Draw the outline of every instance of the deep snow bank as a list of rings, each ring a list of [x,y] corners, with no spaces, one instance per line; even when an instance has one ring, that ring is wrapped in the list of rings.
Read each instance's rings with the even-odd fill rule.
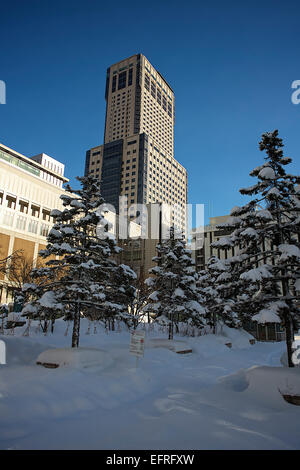
[[[92,367],[103,368],[111,366],[113,362],[111,355],[107,352],[103,350],[90,348],[59,348],[55,349],[50,349],[42,352],[37,358],[36,363],[39,364],[54,365],[58,367],[66,367],[83,368]]]

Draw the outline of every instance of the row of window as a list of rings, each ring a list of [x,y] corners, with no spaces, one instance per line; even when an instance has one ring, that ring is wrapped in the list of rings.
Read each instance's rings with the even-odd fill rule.
[[[144,92],[144,103],[143,122],[143,126],[146,132],[154,138],[161,146],[165,150],[171,153],[173,148],[173,123],[165,114],[155,101]]]
[[[50,225],[43,223],[33,219],[28,219],[28,218],[14,213],[10,211],[5,211],[1,215],[1,223],[6,226],[13,227],[18,230],[25,231],[35,234],[39,234],[40,236],[47,237],[50,229]]]
[[[128,72],[128,86],[127,83],[127,72],[126,70],[117,74],[117,73],[114,74],[112,80],[112,93],[116,92],[117,86],[117,78],[118,80],[118,90],[125,88],[132,85],[133,77],[133,70],[131,67]]]
[[[10,209],[17,210],[22,213],[30,215],[36,218],[40,218],[40,215],[42,215],[42,220],[49,221],[51,220],[50,214],[50,210],[46,209],[41,209],[41,207],[33,203],[29,204],[29,202],[22,199],[18,199],[18,208],[17,205],[17,197],[12,195],[7,195],[4,201],[4,195],[1,191],[0,196],[0,205],[1,205]]]
[[[164,95],[162,95],[160,90],[157,87],[153,80],[150,81],[150,79],[149,75],[145,74],[144,85],[145,88],[158,103],[162,107],[165,112],[167,112],[170,117],[172,117],[172,103],[169,103]]]
[[[26,171],[45,180],[50,183],[55,185],[62,188],[63,181],[51,174],[46,171],[43,171],[28,163],[3,151],[0,150],[0,159],[1,159]],[[62,174],[62,168],[47,161],[47,165],[50,169],[50,166],[56,168],[52,171]]]
[[[177,175],[176,175],[175,171],[172,170],[164,163],[153,155],[154,160],[157,159],[157,165],[153,162],[150,159],[150,164],[152,167],[152,169],[150,166],[150,172],[154,168],[156,168],[158,172],[159,168],[159,165],[164,168],[168,169],[167,170],[167,173],[163,172],[162,168],[160,169],[160,173],[167,176],[167,177],[170,175],[177,176],[180,182],[184,183],[184,179]],[[174,165],[177,171],[182,174],[182,171],[179,169]],[[168,158],[169,163],[171,163]],[[149,154],[152,156],[152,153]]]
[[[150,152],[150,156],[154,155],[153,156],[154,160],[157,160],[157,162],[165,167],[166,167],[163,161],[158,157],[162,157],[162,158],[167,160],[169,164],[173,166],[179,173],[183,174],[185,172],[177,165],[179,165],[174,159],[173,161],[168,158],[154,145],[150,142],[150,145],[153,149],[155,151],[160,154],[158,155],[160,156],[156,156]],[[170,172],[173,170],[169,169],[169,173]],[[150,164],[152,164],[151,160],[150,159]],[[175,174],[173,171],[172,174]]]
[[[145,65],[145,69],[148,71],[149,75],[145,74],[145,78],[147,75],[149,82],[150,80],[150,74],[152,78],[157,84],[157,86],[161,88],[163,92],[167,95],[167,92],[157,80],[155,76],[151,73],[150,69]],[[172,101],[172,97],[169,95],[168,94],[168,98]]]

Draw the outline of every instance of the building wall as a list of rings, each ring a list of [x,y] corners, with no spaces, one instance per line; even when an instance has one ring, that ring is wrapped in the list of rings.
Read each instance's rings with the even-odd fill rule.
[[[91,174],[102,180],[101,191],[106,201],[116,207],[117,212],[119,212],[119,196],[126,196],[128,200],[128,205],[137,204],[144,204],[160,202],[173,206],[176,210],[172,220],[185,231],[187,225],[186,218],[187,190],[188,184],[186,170],[176,159],[167,157],[156,144],[154,140],[149,138],[145,133],[124,138],[102,146],[95,147],[87,152],[86,169],[86,174]]]
[[[85,174],[92,174],[102,181],[101,192],[104,199],[115,207],[117,213],[124,215],[127,210],[130,221],[140,214],[137,208],[132,205],[160,203],[168,205],[172,208],[169,223],[186,233],[187,225],[186,205],[188,201],[188,183],[186,170],[174,157],[175,96],[173,91],[168,83],[143,54],[136,54],[108,67],[105,94],[106,110],[104,144],[90,149],[86,153]],[[141,242],[142,259],[137,263],[140,267],[153,265],[150,261],[155,254],[153,247],[158,241],[153,242]],[[119,196],[124,196],[128,199],[119,207]]]
[[[0,259],[4,259],[17,250],[22,250],[25,258],[30,262],[36,262],[40,249],[46,247],[46,238],[53,223],[50,213],[53,208],[64,209],[59,196],[65,191],[61,187],[64,182],[69,181],[63,175],[44,167],[28,158],[0,144]],[[0,281],[0,302],[6,302],[11,300],[12,290],[8,279],[1,276]]]
[[[142,54],[137,54],[112,65],[107,71],[106,97],[107,105],[106,112],[105,135],[104,143],[110,142],[136,134],[145,133],[161,147],[162,151],[173,157],[174,153],[174,133],[175,113],[174,94],[172,89],[161,75]]]
[[[234,249],[223,250],[212,248],[211,245],[213,242],[218,241],[221,237],[231,233],[223,229],[218,229],[217,225],[225,223],[229,216],[228,214],[224,216],[212,217],[210,219],[210,224],[204,227],[204,232],[197,235],[193,229],[191,236],[193,243],[196,243],[196,235],[197,236],[197,242],[201,247],[194,250],[193,252],[195,260],[196,268],[198,271],[206,268],[208,260],[212,256],[216,256],[220,259],[226,259],[234,255]]]
[[[136,127],[135,121],[136,117],[136,94],[137,84],[139,75],[138,70],[138,55],[135,55],[111,66],[107,71],[107,75],[106,92],[105,96],[106,100],[106,117],[105,128],[104,143],[109,143],[139,132],[135,131]],[[132,78],[130,80],[129,73]]]

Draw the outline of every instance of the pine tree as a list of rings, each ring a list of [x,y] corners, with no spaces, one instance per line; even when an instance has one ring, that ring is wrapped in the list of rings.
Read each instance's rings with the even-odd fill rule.
[[[179,321],[183,321],[198,327],[202,327],[205,323],[205,310],[201,303],[201,298],[196,288],[197,275],[193,261],[191,257],[191,251],[186,248],[184,239],[175,239],[174,231],[171,227],[170,234],[170,238],[157,245],[157,256],[152,259],[158,264],[149,270],[152,277],[147,278],[145,282],[149,290],[147,305],[143,310],[152,313],[156,319],[167,318],[169,322],[169,339],[173,339],[173,329],[174,321],[177,326]]]
[[[133,326],[135,330],[139,323],[145,321],[145,316],[147,319],[149,325],[151,321],[149,313],[144,310],[147,304],[148,294],[148,290],[144,280],[143,270],[140,275],[136,280],[134,284],[135,290],[135,295],[132,302],[130,306],[130,312],[132,316],[133,320]]]
[[[243,293],[243,286],[247,286],[247,290],[250,295],[245,299],[239,299],[240,313],[251,312],[253,320],[260,322],[282,323],[286,332],[286,340],[289,366],[293,367],[292,356],[292,345],[295,329],[299,320],[299,310],[297,305],[299,301],[300,253],[300,219],[299,215],[300,207],[300,177],[287,174],[284,167],[293,161],[288,157],[284,157],[282,140],[278,136],[278,131],[263,134],[259,146],[260,150],[266,152],[265,163],[251,171],[250,176],[259,178],[253,186],[241,189],[240,194],[255,197],[243,207],[235,207],[231,212],[231,216],[223,226],[232,229],[231,235],[214,243],[213,246],[221,249],[234,247],[236,256],[232,260],[236,262],[234,270],[237,282],[236,287],[240,295]],[[232,276],[231,282],[235,281]]]
[[[208,261],[206,269],[198,273],[199,278],[197,284],[199,291],[203,297],[205,307],[207,311],[207,324],[213,328],[213,333],[216,333],[216,328],[217,322],[222,322],[228,326],[237,328],[241,326],[241,322],[237,310],[238,310],[232,290],[232,275],[230,271],[231,267],[227,260],[220,260],[217,256],[212,256]]]
[[[39,255],[45,258],[49,258],[45,267],[33,271],[32,276],[37,282],[23,286],[23,292],[31,297],[31,302],[25,306],[23,313],[32,317],[38,317],[43,313],[45,319],[53,318],[62,314],[62,306],[66,318],[73,320],[72,347],[79,347],[80,319],[82,315],[90,316],[92,312],[99,319],[119,319],[130,322],[128,306],[134,295],[133,281],[136,277],[135,273],[126,265],[118,265],[113,258],[119,251],[114,238],[109,232],[109,223],[105,220],[104,213],[99,208],[105,203],[100,193],[100,181],[90,176],[77,178],[81,185],[81,189],[73,190],[68,184],[67,188],[68,194],[61,195],[64,207],[64,211],[54,210],[50,214],[57,219],[48,236],[46,249],[41,251]]]

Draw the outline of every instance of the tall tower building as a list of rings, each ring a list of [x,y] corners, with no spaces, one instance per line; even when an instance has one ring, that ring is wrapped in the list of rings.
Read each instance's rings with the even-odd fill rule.
[[[174,137],[175,103],[173,90],[164,78],[150,63],[144,55],[137,54],[110,66],[107,71],[105,98],[106,102],[106,116],[105,121],[104,144],[93,148],[87,151],[86,156],[85,174],[92,174],[102,179],[101,192],[106,201],[114,206],[119,214],[119,196],[128,196],[128,206],[140,203],[144,204],[161,202],[169,205],[176,209],[172,213],[172,220],[177,227],[186,230],[187,176],[186,170],[174,157]]]

